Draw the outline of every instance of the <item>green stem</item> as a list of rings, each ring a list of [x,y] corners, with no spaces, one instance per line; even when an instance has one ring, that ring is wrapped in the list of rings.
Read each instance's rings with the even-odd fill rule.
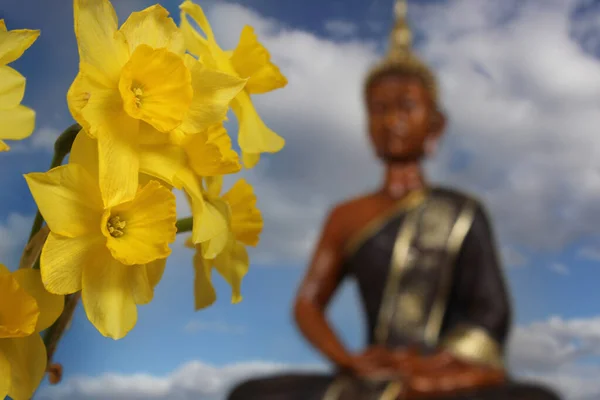
[[[75,139],[82,127],[78,124],[73,124],[65,130],[63,132],[57,139],[54,146],[54,153],[50,168],[51,169],[61,165],[65,158],[69,153]],[[42,227],[44,220],[38,208],[31,230],[29,240],[30,242],[33,237]]]
[[[193,230],[193,218],[191,217],[186,217],[188,218],[184,218],[177,220],[176,225],[178,235],[180,233],[189,232]]]

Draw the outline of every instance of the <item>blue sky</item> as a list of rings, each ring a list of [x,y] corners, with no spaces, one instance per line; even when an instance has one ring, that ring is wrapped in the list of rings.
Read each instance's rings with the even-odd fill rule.
[[[600,296],[595,289],[600,279],[600,237],[596,228],[600,222],[600,149],[596,126],[600,126],[600,35],[597,24],[600,2],[577,0],[502,0],[430,0],[410,3],[420,53],[438,70],[450,126],[437,158],[427,165],[430,179],[468,191],[485,201],[492,215],[516,307],[516,324],[509,356],[518,374],[554,383],[573,399],[591,399],[600,394],[600,386],[595,382],[600,340]],[[254,26],[291,83],[283,90],[255,98],[265,122],[288,140],[284,152],[267,158],[257,169],[243,174],[255,187],[265,219],[263,241],[252,253],[252,268],[243,285],[244,302],[231,306],[228,287],[217,277],[218,303],[210,309],[193,313],[192,254],[178,241],[152,303],[139,308],[138,326],[124,339],[116,342],[97,333],[80,307],[71,326],[54,358],[65,366],[64,384],[39,391],[42,399],[166,398],[189,371],[203,370],[183,392],[194,398],[217,399],[237,378],[276,369],[321,364],[322,360],[306,346],[291,323],[290,306],[324,214],[333,203],[376,186],[381,176],[364,136],[364,116],[360,94],[363,75],[380,54],[391,26],[392,0],[303,1],[251,0],[241,1],[197,0],[206,10],[221,43],[232,49],[244,23]],[[45,170],[50,162],[53,137],[73,122],[66,106],[65,94],[78,69],[70,1],[2,0],[0,14],[9,28],[42,29],[40,39],[12,66],[28,78],[24,103],[37,111],[37,131],[0,158],[0,230],[2,262],[15,269],[36,209],[21,174]],[[347,284],[330,312],[339,332],[351,348],[359,348],[365,335],[354,288]],[[143,9],[157,0],[114,1],[121,23],[130,12]],[[178,1],[159,1],[179,22]],[[139,386],[157,387],[153,396],[142,397]],[[593,355],[584,359],[575,356],[581,348]],[[178,202],[182,215],[188,212],[184,202]]]

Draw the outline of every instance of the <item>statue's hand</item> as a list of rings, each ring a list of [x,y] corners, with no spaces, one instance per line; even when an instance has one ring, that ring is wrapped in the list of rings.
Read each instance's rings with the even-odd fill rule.
[[[398,378],[400,375],[394,367],[393,363],[392,354],[389,349],[378,346],[371,346],[361,353],[352,357],[349,367],[347,368],[351,374],[361,378],[373,380]]]

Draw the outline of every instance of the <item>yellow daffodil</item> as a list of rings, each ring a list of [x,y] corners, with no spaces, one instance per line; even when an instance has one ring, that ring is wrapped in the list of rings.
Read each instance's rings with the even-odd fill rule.
[[[232,286],[232,302],[237,303],[242,300],[241,291],[241,283],[249,268],[249,259],[245,246],[257,246],[263,225],[262,215],[256,206],[256,197],[251,186],[243,179],[236,182],[225,195],[219,197],[222,184],[222,177],[207,178],[207,202],[222,213],[223,218],[227,221],[227,231],[211,241],[195,246],[189,239],[186,245],[197,248],[194,258],[195,278],[195,306],[197,310],[210,306],[217,299],[211,280],[211,274],[213,267]],[[207,248],[211,247],[216,254],[207,254]]]
[[[230,102],[243,88],[247,80],[206,67],[196,60],[192,63],[186,61],[183,37],[166,10],[158,4],[139,12],[133,12],[120,28],[113,8],[109,0],[74,0],[74,19],[80,59],[80,70],[69,91],[67,98],[71,114],[93,138],[98,139],[99,163],[99,180],[104,206],[111,207],[134,198],[138,185],[140,158],[139,145],[167,143],[171,131],[179,129],[188,134],[201,132],[224,119]]]
[[[12,273],[4,266],[0,264],[0,399],[10,396],[14,400],[29,400],[41,382],[45,373],[47,361],[46,348],[39,333],[53,324],[63,311],[64,303],[64,297],[51,294],[44,289],[40,276],[40,271],[32,269],[20,269]]]
[[[95,146],[87,146],[81,141],[75,141],[69,164],[55,168],[45,173],[32,173],[25,176],[33,196],[51,232],[41,252],[41,272],[43,283],[49,292],[57,294],[71,294],[81,290],[84,308],[90,321],[105,336],[120,340],[135,326],[137,318],[137,304],[145,304],[151,301],[155,286],[160,279],[164,270],[166,259],[170,254],[169,244],[175,240],[176,228],[175,197],[171,191],[153,180],[140,187],[132,200],[110,207],[104,207],[98,183],[98,156]]]
[[[4,20],[0,19],[0,151],[7,151],[11,148],[1,139],[10,140],[18,140],[26,138],[33,132],[35,125],[35,112],[20,104],[24,95],[26,80],[21,74],[6,65],[21,57],[24,52],[39,38],[40,31],[23,29],[7,31]]]
[[[190,0],[186,0],[181,6],[181,29],[184,36],[187,49],[206,64],[242,78],[248,79],[245,89],[237,95],[232,103],[232,108],[238,120],[239,125],[238,142],[243,154],[244,165],[249,168],[253,167],[259,160],[260,154],[266,152],[272,153],[280,151],[284,146],[284,140],[264,124],[254,107],[250,95],[264,93],[287,86],[287,79],[283,76],[278,67],[271,62],[268,50],[258,42],[256,35],[250,26],[244,27],[238,46],[232,51],[223,51],[216,42],[212,29],[201,7]],[[201,36],[190,24],[187,19],[188,15],[196,22],[206,37]]]

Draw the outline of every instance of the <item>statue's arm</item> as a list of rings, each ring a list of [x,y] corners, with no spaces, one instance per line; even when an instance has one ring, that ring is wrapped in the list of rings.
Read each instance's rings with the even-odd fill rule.
[[[511,324],[511,308],[508,289],[506,285],[491,225],[486,213],[482,208],[478,206],[470,232],[466,237],[457,261],[453,295],[452,308],[448,310],[448,325],[441,340],[442,348],[459,358],[472,363],[502,369],[504,347]]]
[[[342,262],[342,250],[344,242],[343,212],[335,208],[329,215],[306,274],[299,287],[294,306],[294,317],[300,331],[310,344],[335,364],[343,369],[349,368],[352,360],[351,356],[336,335],[326,319],[325,311],[343,277]]]

